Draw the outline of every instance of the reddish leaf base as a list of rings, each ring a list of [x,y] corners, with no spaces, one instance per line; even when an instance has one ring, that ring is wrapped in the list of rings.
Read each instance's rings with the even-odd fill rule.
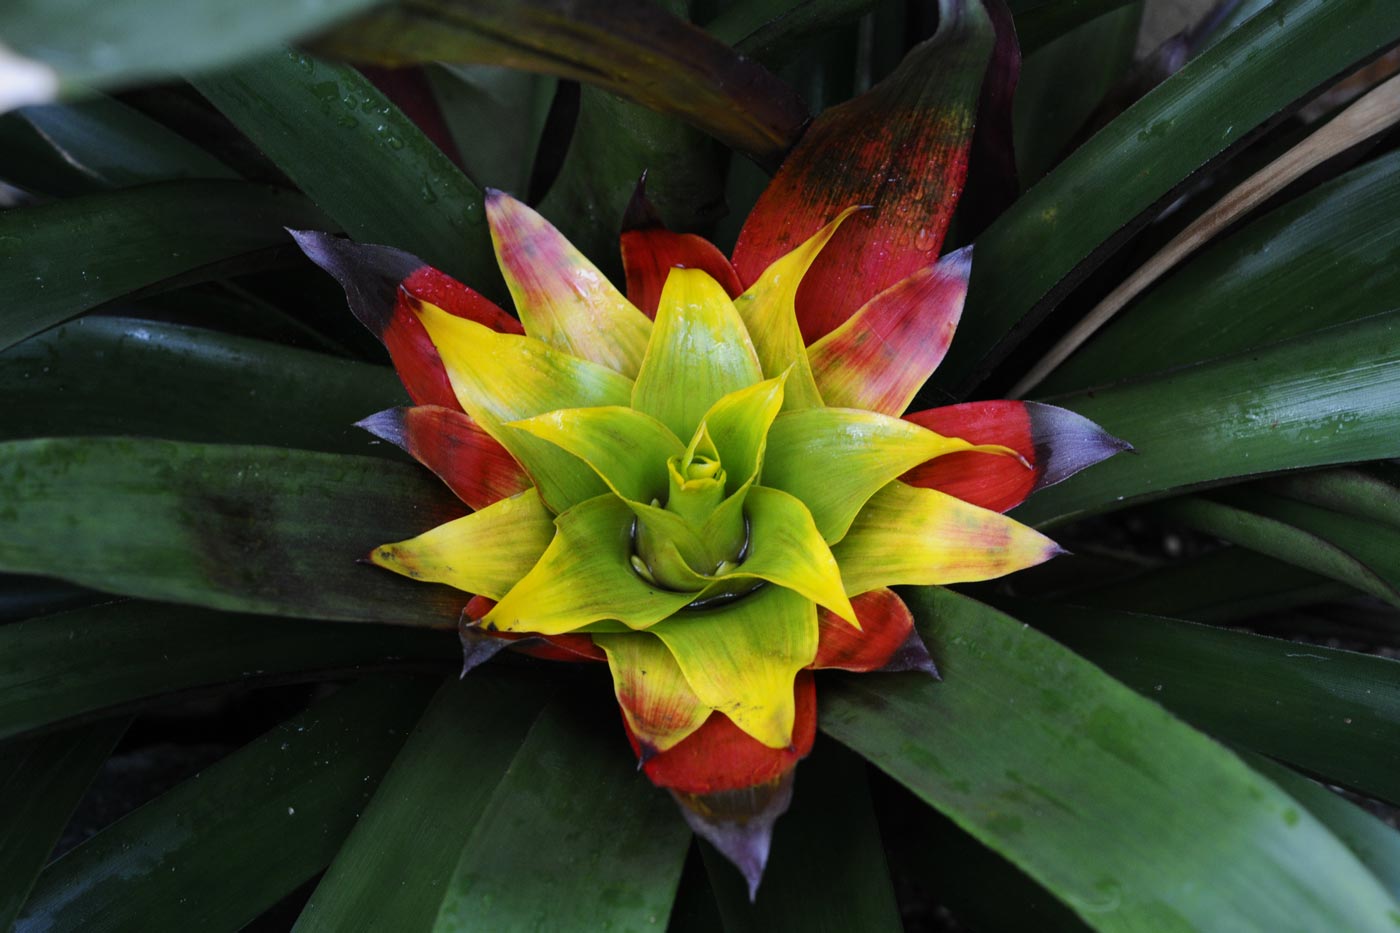
[[[677,267],[700,269],[715,279],[733,299],[744,291],[733,267],[720,250],[704,238],[691,234],[674,233],[666,229],[659,216],[645,195],[646,174],[642,175],[624,216],[621,249],[629,301],[651,318],[655,318],[661,292],[670,270]]]
[[[936,675],[932,661],[915,628],[912,615],[900,598],[889,588],[881,588],[854,597],[851,602],[861,626],[860,631],[825,609],[818,610],[819,642],[817,655],[812,665],[814,669],[839,669],[856,672],[921,670]]]

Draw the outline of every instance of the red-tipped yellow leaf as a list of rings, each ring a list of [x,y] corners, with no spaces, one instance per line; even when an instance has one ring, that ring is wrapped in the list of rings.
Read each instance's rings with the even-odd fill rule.
[[[500,191],[487,191],[486,210],[497,257],[527,334],[561,350],[631,377],[637,373],[646,349],[652,322],[632,305],[585,256],[537,212]]]
[[[972,248],[968,247],[942,258],[937,264],[922,269],[875,296],[847,320],[807,350],[815,380],[826,405],[870,410],[896,416],[902,414],[943,358],[951,342],[962,311],[970,273]]]
[[[453,492],[473,509],[479,510],[501,499],[519,494],[532,487],[529,477],[504,447],[461,410],[434,405],[421,405],[416,407],[387,409],[359,422],[358,426],[404,450],[441,478]]]
[[[587,464],[551,443],[503,425],[559,409],[626,404],[631,394],[632,381],[605,367],[553,349],[538,340],[525,336],[500,334],[474,322],[451,316],[430,304],[414,302],[414,307],[443,359],[459,403],[470,416],[509,451],[534,480],[546,505],[556,513],[606,491],[606,486]]]
[[[432,529],[414,538],[377,547],[369,555],[374,564],[416,580],[443,583],[468,593],[499,599],[527,574],[547,548],[554,534],[553,518],[534,490],[515,497],[501,500],[486,508]]]
[[[1001,512],[1020,504],[1031,492],[1054,484],[1131,446],[1074,412],[1042,403],[1011,401],[985,401],[949,406],[905,415],[905,419],[939,433],[957,436],[979,445],[999,445],[1015,450],[1032,468],[1028,470],[1016,459],[976,452],[953,453],[919,465],[900,478],[911,485],[940,490],[975,505]]]
[[[821,113],[793,150],[747,220],[734,252],[734,263],[744,284],[756,282],[766,267],[851,204],[875,205],[873,211],[852,220],[835,238],[804,280],[797,297],[803,335],[810,344],[831,331],[871,297],[935,260],[966,176],[968,152],[983,76],[994,42],[994,29],[980,0],[941,0],[938,34],[909,53],[898,68],[868,93]]]
[[[854,595],[890,585],[929,585],[979,581],[999,577],[1043,562],[1063,552],[1054,542],[1028,527],[998,513],[977,507],[935,490],[916,488],[894,481],[873,496],[856,519],[845,538],[833,547],[849,594]]]
[[[770,748],[786,748],[792,744],[795,715],[793,681],[798,671],[812,663],[817,647],[816,606],[807,597],[779,586],[768,585],[725,606],[707,611],[696,611],[654,624],[649,630],[666,643],[699,699],[729,717],[740,729]]]
[[[772,425],[762,477],[763,484],[793,494],[807,506],[827,543],[839,542],[863,505],[876,491],[915,465],[933,458],[973,448],[967,441],[934,433],[901,419],[872,412],[851,409],[821,408],[781,414]],[[987,446],[987,450],[1016,462],[1019,469],[1029,472],[1008,449]]]
[[[659,639],[648,633],[629,633],[614,635],[598,634],[592,638],[607,655],[616,696],[627,722],[627,728],[647,757],[670,749],[697,730],[712,713],[712,708],[700,702],[668,649]]]
[[[821,406],[822,399],[813,377],[804,339],[798,323],[795,302],[799,286],[814,261],[838,229],[857,208],[846,205],[844,210],[833,210],[831,219],[792,251],[775,256],[771,264],[758,271],[748,289],[734,302],[757,351],[764,375],[772,377],[788,373],[783,409],[791,410]]]

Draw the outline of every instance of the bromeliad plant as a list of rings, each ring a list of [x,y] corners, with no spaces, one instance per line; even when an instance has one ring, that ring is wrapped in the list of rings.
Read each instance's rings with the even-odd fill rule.
[[[999,402],[900,415],[942,359],[962,311],[971,250],[954,252],[880,291],[840,322],[826,293],[799,310],[796,300],[810,268],[854,210],[847,210],[747,280],[707,241],[666,232],[639,187],[622,249],[630,301],[540,215],[504,193],[487,191],[486,208],[498,260],[516,305],[518,322],[481,295],[409,255],[306,231],[295,236],[306,253],[342,283],[358,318],[385,342],[416,408],[385,410],[361,424],[431,467],[474,512],[408,540],[377,547],[371,561],[398,574],[476,594],[460,622],[469,670],[511,642],[551,658],[607,660],[628,733],[649,778],[672,791],[693,828],[736,862],[754,895],[766,861],[773,822],[791,802],[793,767],[810,752],[817,728],[813,669],[936,671],[906,606],[888,586],[978,582],[1038,564],[1058,553],[1050,539],[988,508],[1017,505],[1026,491],[1111,455],[1122,445],[1079,416],[1051,406]],[[750,217],[751,229],[766,232],[793,212],[776,198]],[[795,153],[784,171],[800,175],[807,159],[832,159],[829,146]],[[865,244],[852,237],[825,262],[845,267]],[[802,337],[824,319],[837,324],[808,347]],[[742,238],[736,265],[750,267],[754,240]]]
[[[1387,807],[1400,802],[1400,678],[1392,658],[1400,593],[1400,445],[1400,175],[1393,71],[1400,7],[1371,0],[1222,0],[1197,30],[1132,63],[1142,4],[1047,0],[659,5],[648,0],[249,0],[236,24],[218,0],[0,4],[0,108],[56,92],[62,99],[0,117],[0,777],[0,929],[61,930],[855,929],[964,929],[1392,930],[1400,911],[1400,843]],[[1057,345],[1117,310],[1117,319],[1068,356]]]

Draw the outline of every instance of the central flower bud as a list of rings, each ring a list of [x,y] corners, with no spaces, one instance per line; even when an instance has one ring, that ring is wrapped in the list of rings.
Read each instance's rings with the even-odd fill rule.
[[[666,501],[653,500],[652,507],[675,517],[667,520],[652,513],[640,517],[636,525],[632,563],[635,570],[648,581],[670,590],[699,593],[713,582],[705,578],[731,570],[744,560],[748,539],[747,528],[742,509],[742,496],[727,490],[728,476],[706,426],[702,424],[684,453],[667,459],[668,488]]]

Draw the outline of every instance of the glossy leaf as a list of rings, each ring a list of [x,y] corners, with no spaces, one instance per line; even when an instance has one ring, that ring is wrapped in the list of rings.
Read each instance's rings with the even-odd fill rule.
[[[83,438],[0,443],[0,569],[49,575],[109,591],[225,609],[307,617],[454,626],[463,600],[455,591],[412,583],[355,562],[373,548],[459,516],[462,507],[421,468],[364,458],[261,447],[215,446],[139,439]]]
[[[595,470],[614,493],[624,498],[644,503],[667,496],[667,460],[684,454],[685,446],[664,424],[641,411],[617,405],[560,409],[508,424],[506,428],[522,431],[552,443],[582,460]]]
[[[185,691],[215,687],[242,689],[250,686],[338,679],[360,671],[409,666],[452,672],[460,661],[460,649],[454,634],[379,625],[346,624],[229,614],[183,606],[131,601],[87,608],[6,625],[0,631],[0,735],[8,737],[78,719],[91,719]]]
[[[1061,365],[1038,391],[1053,392],[1097,385],[1236,352],[1395,308],[1400,302],[1400,273],[1387,245],[1400,235],[1400,154],[1392,153],[1354,170],[1277,209],[1209,247],[1174,271],[1108,328]]]
[[[632,406],[657,418],[679,438],[690,439],[707,411],[724,397],[748,388],[764,379],[759,359],[741,318],[722,286],[701,270],[672,269],[660,297],[651,341],[632,393]]]
[[[122,433],[191,441],[274,444],[345,453],[376,453],[375,441],[352,425],[369,409],[403,397],[390,369],[197,328],[128,318],[89,316],[61,325],[0,353],[0,391],[9,407],[0,418],[0,434],[8,438]]]
[[[1157,511],[1169,518],[1201,532],[1268,555],[1342,582],[1400,607],[1400,588],[1355,551],[1354,545],[1363,541],[1360,535],[1344,533],[1358,526],[1361,533],[1383,531],[1378,527],[1362,520],[1348,520],[1323,510],[1301,505],[1295,508],[1320,513],[1324,527],[1341,524],[1347,546],[1336,542],[1336,535],[1324,536],[1315,529],[1291,520],[1286,508],[1283,515],[1268,507],[1262,514],[1231,499],[1223,502],[1205,498],[1183,497],[1157,506]],[[1383,541],[1380,548],[1382,556],[1387,549]],[[1398,566],[1385,570],[1400,571]],[[1400,582],[1400,573],[1395,573],[1396,580]]]
[[[808,598],[779,586],[766,586],[745,598],[725,607],[661,621],[649,629],[665,642],[700,700],[728,717],[745,732],[771,748],[783,749],[792,744],[795,715],[793,681],[798,671],[813,662],[817,646],[816,608]]]
[[[962,596],[938,589],[915,591],[909,599],[926,641],[934,647],[944,682],[913,676],[855,676],[830,685],[824,696],[823,729],[864,756],[1037,880],[1099,930],[1240,926],[1383,930],[1393,923],[1396,903],[1345,847],[1293,801],[1226,751],[1033,629]],[[1144,838],[1152,841],[1153,859],[1138,858]],[[1182,887],[1182,878],[1210,878],[1212,883]]]
[[[447,887],[434,930],[558,926],[590,930],[610,923],[614,929],[646,929],[668,915],[688,846],[688,833],[665,794],[650,785],[617,741],[616,713],[579,696],[565,694],[553,700],[537,720],[487,804]]]
[[[1038,525],[1254,473],[1400,456],[1400,315],[1391,312],[1243,354],[1056,401],[1133,444],[1137,455],[1117,457],[1038,495],[1014,513],[1019,520]]]
[[[953,352],[933,380],[936,387],[957,394],[974,384],[1067,290],[1110,254],[1115,234],[1146,217],[1196,171],[1249,136],[1283,109],[1359,61],[1400,39],[1400,10],[1363,0],[1279,0],[1267,15],[1255,16],[1179,71],[1084,145],[1032,189],[980,237],[964,321]],[[1084,196],[1089,190],[1115,192],[1110,201]]]
[[[753,904],[739,876],[707,846],[701,846],[706,868],[728,933],[786,930],[836,931],[857,930],[867,933],[897,933],[903,929],[862,760],[827,739],[801,767],[791,810],[777,822],[767,868]]]
[[[346,688],[120,820],[55,862],[41,876],[15,930],[136,928],[238,930],[328,865],[427,701],[432,681],[366,680]]]
[[[1014,611],[1131,687],[1166,706],[1187,721],[1223,739],[1282,760],[1338,783],[1393,802],[1400,800],[1396,763],[1400,760],[1400,664],[1397,660],[1151,616],[1090,609],[1016,604]]]
[[[347,66],[325,62],[303,54],[284,50],[250,60],[231,70],[195,77],[192,83],[353,239],[368,243],[384,243],[407,250],[496,300],[506,294],[491,255],[481,193],[369,80]],[[301,228],[324,229],[315,223],[287,224]]]
[[[587,82],[630,98],[650,108],[683,117],[729,145],[774,163],[798,135],[807,115],[797,96],[781,81],[692,25],[642,0],[620,3],[600,0],[567,4],[554,0],[517,3],[506,0],[469,4],[452,0],[430,0],[421,4],[383,9],[320,38],[318,47],[340,56],[389,64],[436,61],[501,64]]]
[[[41,184],[38,190],[49,195],[73,194],[175,179],[235,179],[236,174],[211,154],[156,121],[114,98],[98,96],[72,102],[23,108],[5,119],[14,129],[0,132],[0,138],[10,139],[19,126],[27,129],[47,151],[55,173],[61,172],[65,180],[61,190]],[[24,188],[32,185],[22,167],[10,162],[3,171],[7,180]]]
[[[62,831],[104,761],[129,724],[127,717],[118,718],[33,738],[14,740],[3,745],[4,763],[0,770],[0,861],[0,927],[9,929]]]
[[[500,679],[478,672],[463,680],[444,683],[420,719],[297,920],[296,933],[343,933],[389,929],[407,933],[431,930],[446,888],[472,829],[482,817],[491,796],[549,692],[542,684]]]
[[[6,311],[0,321],[0,349],[108,301],[183,275],[187,283],[213,264],[286,244],[284,225],[322,226],[324,219],[299,196],[271,188],[230,181],[180,181],[73,198],[0,213],[0,290],[8,297]]]
[[[500,500],[487,507],[435,527],[414,538],[375,547],[368,557],[374,564],[417,581],[446,584],[462,592],[499,600],[532,569],[554,537],[554,517],[545,507],[533,487],[515,497]]]
[[[60,0],[38,4],[8,5],[0,14],[0,32],[11,49],[48,65],[66,82],[88,84],[125,84],[229,63],[270,46],[311,34],[372,5],[373,0],[333,0],[327,3],[289,4],[273,0],[256,0],[240,8],[240,16],[229,18],[226,7],[215,0],[123,0],[95,5],[79,0]],[[85,25],[81,30],[71,28],[77,20]]]

